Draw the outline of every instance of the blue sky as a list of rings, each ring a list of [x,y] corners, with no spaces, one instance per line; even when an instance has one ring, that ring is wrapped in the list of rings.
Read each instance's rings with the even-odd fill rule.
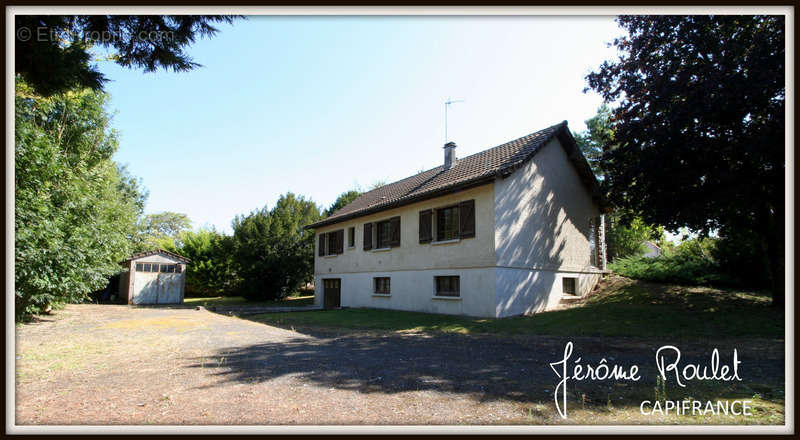
[[[187,52],[204,67],[186,73],[160,72],[148,74],[101,61],[99,68],[108,77],[115,128],[120,132],[120,147],[115,158],[141,179],[150,192],[146,212],[176,211],[188,214],[195,227],[212,226],[229,233],[232,217],[274,204],[280,194],[291,191],[328,207],[340,193],[358,186],[366,188],[376,181],[390,182],[439,165],[443,161],[444,125],[444,101],[449,97],[464,99],[449,112],[449,139],[458,143],[457,156],[463,157],[567,119],[572,132],[585,130],[584,121],[594,115],[602,100],[594,93],[583,93],[586,74],[616,53],[606,45],[622,33],[610,17],[250,17],[220,27],[217,37],[197,41]]]

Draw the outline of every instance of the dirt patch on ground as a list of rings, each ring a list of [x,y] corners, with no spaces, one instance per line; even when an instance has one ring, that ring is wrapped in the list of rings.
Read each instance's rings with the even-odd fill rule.
[[[742,382],[719,388],[692,387],[707,394],[730,398],[756,397],[762,416],[749,419],[720,416],[703,423],[783,423],[784,352],[782,340],[716,341],[663,341],[617,338],[574,338],[576,355],[594,363],[607,356],[615,363],[642,366],[642,386],[613,382],[571,384],[569,396],[570,418],[564,422],[556,412],[552,397],[557,379],[548,364],[561,358],[567,338],[380,332],[291,331],[206,311],[179,307],[153,308],[106,305],[73,305],[41,322],[16,327],[16,424],[520,424],[571,423],[698,423],[690,418],[643,417],[638,413],[641,399],[652,398],[655,379],[654,350],[664,343],[680,343],[686,360],[708,363],[712,347],[718,347],[726,360],[735,346],[740,352]],[[687,392],[669,388],[670,398],[684,398]]]

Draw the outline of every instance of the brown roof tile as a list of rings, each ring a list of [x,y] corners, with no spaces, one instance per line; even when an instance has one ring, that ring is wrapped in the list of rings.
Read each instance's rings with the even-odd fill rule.
[[[335,223],[441,195],[458,190],[491,182],[498,176],[506,176],[528,160],[544,145],[557,135],[572,146],[566,147],[576,151],[573,139],[567,129],[567,121],[563,122],[493,148],[459,159],[455,165],[446,171],[442,165],[396,182],[385,185],[363,194],[350,203],[319,222],[306,226],[313,228]],[[578,155],[584,164],[576,163],[579,173],[592,172],[578,149]],[[595,178],[591,174],[591,181],[597,185]]]

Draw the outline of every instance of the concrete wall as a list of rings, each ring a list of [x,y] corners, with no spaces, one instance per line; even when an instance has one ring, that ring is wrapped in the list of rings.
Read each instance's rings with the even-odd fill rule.
[[[590,220],[600,212],[557,139],[553,139],[526,164],[505,179],[498,179],[494,186],[495,210],[494,214],[497,261],[497,316],[505,316],[546,310],[559,303],[562,293],[562,277],[567,276],[578,277],[578,292],[583,295],[593,288],[600,276],[600,270],[591,264],[590,242]]]
[[[165,255],[155,254],[157,255],[144,256],[131,261],[129,286],[130,292],[127,303],[134,304],[165,304],[182,303],[184,298],[186,266],[177,259]],[[140,263],[177,264],[181,264],[182,268],[181,273],[141,272],[135,270],[135,265]]]
[[[482,317],[495,317],[495,268],[481,268],[479,269],[465,269],[369,272],[365,273],[347,273],[331,275],[324,274],[315,276],[315,284],[317,288],[315,300],[316,304],[323,304],[323,280],[327,278],[341,278],[341,305],[348,307],[361,307],[463,315]],[[460,276],[460,298],[434,298],[435,292],[434,276]],[[390,277],[391,286],[390,295],[379,295],[374,293],[374,277]]]

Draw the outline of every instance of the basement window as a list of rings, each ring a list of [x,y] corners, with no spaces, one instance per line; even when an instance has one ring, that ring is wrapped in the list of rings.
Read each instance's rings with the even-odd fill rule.
[[[390,277],[375,277],[374,280],[374,293],[379,294],[390,294]]]
[[[456,297],[460,296],[460,276],[435,276],[436,296]]]
[[[562,280],[562,294],[577,295],[577,291],[576,287],[577,283],[577,278],[573,277],[563,277]]]

